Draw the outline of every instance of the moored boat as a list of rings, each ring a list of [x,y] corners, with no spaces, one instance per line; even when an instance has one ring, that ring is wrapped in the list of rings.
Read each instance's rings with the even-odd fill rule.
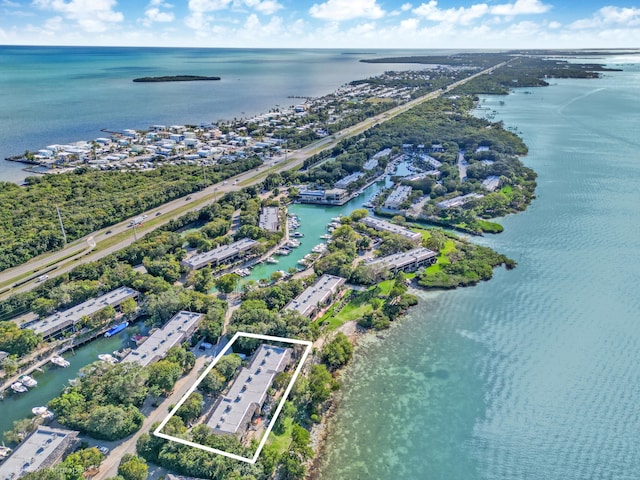
[[[18,381],[24,385],[24,386],[28,388],[32,388],[36,386],[38,382],[33,378],[28,375],[23,375],[19,377]]]
[[[129,323],[130,322],[126,321],[124,322],[119,324],[113,327],[106,332],[105,331],[104,337],[110,337],[120,332],[126,328],[129,324]]]
[[[2,459],[8,456],[12,451],[10,448],[3,445],[1,446],[0,447],[0,459]]]
[[[277,264],[279,261],[276,259],[270,256],[265,259],[265,262],[271,264]]]
[[[52,412],[48,410],[46,406],[36,406],[38,407],[33,407],[32,410],[33,415],[45,417],[49,417],[54,416]]]
[[[99,360],[107,362],[113,364],[117,363],[118,361],[115,357],[110,354],[99,354],[98,356]]]
[[[58,355],[55,355],[51,357],[50,362],[57,366],[64,368],[68,367],[70,366],[70,362],[66,360],[62,357]]]
[[[16,382],[12,384],[10,388],[15,392],[18,393],[22,393],[27,392],[28,389],[20,382]]]

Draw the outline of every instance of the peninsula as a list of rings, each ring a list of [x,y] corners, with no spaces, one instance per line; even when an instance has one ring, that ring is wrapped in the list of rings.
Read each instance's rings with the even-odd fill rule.
[[[17,266],[39,253],[48,252],[90,233],[94,246],[101,227],[101,250],[63,271],[55,261],[45,263],[50,278],[34,281],[45,273],[30,268],[25,280],[31,288],[21,292],[15,276],[2,289],[11,296],[0,302],[0,347],[5,353],[3,380],[9,388],[34,371],[38,361],[99,337],[112,326],[143,319],[155,328],[114,353],[120,363],[96,362],[84,366],[81,377],[46,404],[69,437],[79,432],[98,444],[67,456],[60,465],[43,472],[61,480],[72,480],[64,473],[87,457],[83,470],[99,465],[95,478],[101,480],[135,467],[146,475],[148,462],[182,475],[203,478],[303,478],[315,455],[310,431],[327,417],[333,391],[339,388],[338,372],[352,357],[354,330],[383,330],[419,301],[408,288],[452,288],[490,279],[495,266],[515,267],[511,259],[429,225],[436,224],[476,233],[501,231],[490,219],[524,210],[534,198],[537,175],[518,158],[528,153],[525,143],[502,124],[473,116],[480,92],[506,93],[512,84],[528,84],[539,60],[515,57],[469,66],[430,67],[416,72],[388,72],[379,77],[353,82],[330,95],[281,111],[215,125],[155,125],[144,131],[129,130],[73,146],[53,145],[27,156],[68,172],[31,179],[26,187],[1,184],[0,195],[13,214],[0,219],[12,236],[0,252],[0,266]],[[164,427],[164,432],[210,448],[250,457],[256,440],[268,436],[260,461],[247,465],[201,451],[153,435],[156,426],[233,335],[242,332],[313,342],[316,353],[293,390],[281,393],[292,377],[284,363],[259,388],[260,346],[245,340],[207,372],[199,386]],[[18,419],[4,437],[15,451],[5,465],[12,465],[29,451],[30,440],[47,431],[44,417]],[[243,400],[242,394],[261,398],[246,417],[219,416],[218,406],[227,399]],[[33,218],[37,204],[56,202],[62,240],[44,209],[36,211],[43,220],[17,223],[14,219]],[[285,258],[297,259],[298,266],[272,272],[266,279],[249,271],[270,263],[285,264]],[[325,221],[319,206],[308,217],[309,205],[356,208]],[[288,396],[271,431],[267,427],[277,400]],[[22,470],[16,478],[35,480],[37,472]],[[254,367],[253,382],[237,380]],[[82,209],[73,208],[80,191],[85,199]],[[41,451],[50,465],[61,460]],[[283,357],[300,353],[282,350]]]
[[[215,76],[184,75],[175,75],[173,76],[145,77],[142,77],[133,79],[133,82],[147,83],[170,82],[197,81],[210,81],[221,80],[221,77]]]

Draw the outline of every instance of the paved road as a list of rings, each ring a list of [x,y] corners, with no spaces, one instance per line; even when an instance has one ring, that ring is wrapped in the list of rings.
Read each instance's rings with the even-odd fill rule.
[[[130,219],[90,234],[71,243],[59,251],[41,255],[22,265],[0,272],[0,299],[6,298],[12,294],[33,289],[38,284],[35,277],[52,268],[48,275],[54,277],[70,271],[78,264],[94,261],[126,247],[145,234],[162,225],[191,211],[199,210],[225,193],[261,182],[270,173],[280,172],[298,167],[308,158],[318,152],[335,146],[344,138],[358,134],[378,123],[386,121],[424,102],[438,97],[478,76],[489,73],[507,63],[505,62],[453,83],[445,89],[432,92],[343,130],[335,135],[328,136],[305,147],[279,158],[268,160],[268,165],[249,171],[185,197],[177,199],[143,213],[147,218],[147,223],[134,228],[129,227]],[[30,276],[35,278],[18,287],[2,290]],[[88,245],[94,241],[99,250],[95,251]],[[103,247],[106,242],[111,242],[108,248]],[[119,240],[113,241],[114,236]]]

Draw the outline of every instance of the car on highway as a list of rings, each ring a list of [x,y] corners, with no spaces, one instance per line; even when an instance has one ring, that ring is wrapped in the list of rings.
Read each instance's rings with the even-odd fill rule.
[[[187,196],[186,199],[186,201],[188,201],[192,199],[192,197],[191,196]]]
[[[111,234],[112,232],[112,230],[107,230],[105,233],[105,235]]]
[[[154,215],[157,216],[161,215],[161,212],[158,212]]]
[[[99,447],[95,447],[104,455],[106,455],[108,454],[110,450],[108,447],[104,446],[97,446]]]

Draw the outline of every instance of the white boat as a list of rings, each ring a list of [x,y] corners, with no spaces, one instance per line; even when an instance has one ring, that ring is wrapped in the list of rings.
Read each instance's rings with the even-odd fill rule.
[[[16,382],[11,385],[11,389],[15,392],[18,393],[23,393],[28,391],[27,387],[26,387],[20,382]]]
[[[51,357],[50,362],[60,367],[65,368],[70,366],[70,362],[66,360],[62,357],[58,355],[55,355]]]
[[[271,256],[265,259],[266,264],[267,263],[272,264],[277,264],[279,261]]]
[[[312,252],[319,253],[325,252],[327,248],[326,244],[322,243],[324,244],[319,244],[312,248]]]
[[[37,407],[33,407],[32,410],[33,415],[45,417],[50,416],[54,414],[46,408],[48,407],[43,406],[39,406]]]
[[[275,253],[278,255],[285,256],[290,254],[292,252],[288,249],[284,248],[279,248]]]
[[[10,448],[3,445],[1,446],[0,447],[0,458],[4,458],[8,456],[12,451]]]
[[[295,248],[296,247],[300,246],[301,242],[295,239],[290,239],[287,244],[291,247]]]
[[[332,235],[328,234],[324,234],[319,237],[322,239],[327,239],[327,240],[332,238]]]
[[[23,375],[18,379],[20,383],[22,383],[25,387],[30,388],[37,386],[37,381],[31,377],[27,375]]]
[[[299,238],[304,237],[304,234],[300,232],[296,231],[297,232],[294,232],[290,235],[293,237]]]
[[[117,363],[118,361],[115,357],[110,354],[99,354],[98,356],[99,360],[107,362],[113,364]]]

